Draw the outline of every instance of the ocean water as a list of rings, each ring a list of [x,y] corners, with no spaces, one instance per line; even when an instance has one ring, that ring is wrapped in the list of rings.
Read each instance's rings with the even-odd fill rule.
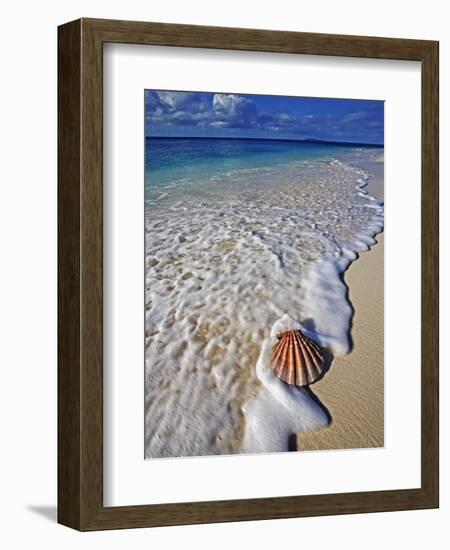
[[[320,428],[330,421],[327,411],[304,389],[288,386],[273,375],[269,364],[270,350],[280,329],[301,328],[333,356],[350,352],[352,309],[342,275],[348,265],[375,242],[374,236],[383,229],[383,204],[364,190],[371,175],[360,167],[381,153],[381,149],[266,140],[146,139],[145,223],[146,239],[145,340],[146,350],[145,383],[145,456],[149,458],[288,451],[290,436],[296,432]]]

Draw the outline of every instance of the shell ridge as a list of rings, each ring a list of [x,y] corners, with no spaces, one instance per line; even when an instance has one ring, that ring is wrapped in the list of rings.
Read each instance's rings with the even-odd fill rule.
[[[296,380],[296,368],[295,361],[296,351],[296,347],[294,342],[295,338],[293,334],[291,334],[291,345],[289,349],[290,357],[289,356],[290,362],[290,375],[289,380],[290,380],[289,384],[295,384]]]
[[[312,340],[302,335],[301,343],[302,347],[308,355],[314,362],[315,366],[319,368],[323,362],[324,358],[322,353],[320,349],[316,346]]]
[[[297,357],[297,361],[296,374],[297,374],[296,379],[298,381],[299,385],[303,385],[308,382],[308,379],[304,372],[304,363],[305,363],[303,351],[298,343],[298,337],[296,333],[294,336],[294,341],[296,345],[293,346]]]
[[[318,357],[314,355],[305,343],[305,341],[301,341],[301,346],[304,353],[305,359],[305,365],[308,371],[309,379],[314,380],[321,375],[321,363]]]
[[[324,368],[324,356],[319,345],[305,335],[299,330],[289,330],[277,335],[279,341],[272,347],[271,360],[271,367],[274,373],[282,380],[290,385],[305,386],[313,383],[318,380],[322,376]]]

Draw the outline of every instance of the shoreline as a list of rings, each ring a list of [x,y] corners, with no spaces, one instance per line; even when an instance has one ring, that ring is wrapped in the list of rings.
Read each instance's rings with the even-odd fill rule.
[[[344,280],[348,288],[349,300],[354,310],[351,333],[353,344],[352,352],[343,357],[336,357],[328,374],[320,381],[310,387],[311,391],[328,411],[332,419],[329,425],[316,431],[297,433],[296,442],[299,451],[375,448],[384,446],[384,231],[375,236],[376,243],[368,251],[362,252],[344,273]],[[383,154],[362,167],[373,175],[366,188],[370,195],[380,199],[384,199]]]

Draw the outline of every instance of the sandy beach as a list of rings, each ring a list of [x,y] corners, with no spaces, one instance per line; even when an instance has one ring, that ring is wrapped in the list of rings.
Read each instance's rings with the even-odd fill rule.
[[[384,279],[384,236],[382,232],[376,237],[377,243],[369,251],[361,253],[360,257],[352,263],[343,277],[349,289],[349,297],[354,309],[352,332],[353,348],[349,354],[335,359],[329,373],[319,382],[311,386],[311,390],[327,409],[332,419],[330,425],[317,431],[305,432],[297,434],[297,450],[334,449],[380,447],[384,445]],[[367,188],[370,194],[378,198],[384,198],[383,171],[383,154],[363,167],[373,175]]]

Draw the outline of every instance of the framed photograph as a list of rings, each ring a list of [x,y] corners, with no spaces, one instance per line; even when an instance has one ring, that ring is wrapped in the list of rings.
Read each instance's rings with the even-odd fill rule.
[[[58,204],[59,308],[58,345],[58,521],[81,531],[432,508],[438,506],[438,42],[89,19],[81,19],[58,27]]]

